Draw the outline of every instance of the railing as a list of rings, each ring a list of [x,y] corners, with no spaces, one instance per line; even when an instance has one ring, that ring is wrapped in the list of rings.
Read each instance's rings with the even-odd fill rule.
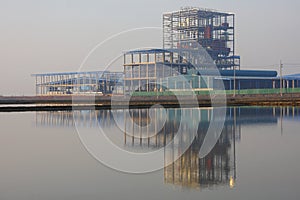
[[[208,90],[191,90],[193,91],[187,90],[183,90],[167,91],[159,92],[161,91],[157,91],[145,92],[147,91],[142,92],[138,91],[133,93],[132,96],[162,96],[181,95],[189,95],[193,94],[190,92],[194,92],[194,94],[199,95],[221,94],[232,95],[234,94],[234,90],[225,90],[225,91],[206,89]],[[281,89],[278,88],[274,89],[254,89],[236,90],[235,93],[238,94],[246,95],[253,94],[280,94],[280,90]],[[285,88],[284,90],[283,88],[283,93],[300,93],[300,88]]]

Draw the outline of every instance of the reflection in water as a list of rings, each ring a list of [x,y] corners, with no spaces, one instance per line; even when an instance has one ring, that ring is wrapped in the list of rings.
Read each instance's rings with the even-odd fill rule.
[[[225,123],[225,125],[221,135],[218,141],[210,153],[204,158],[200,159],[198,155],[199,150],[203,141],[209,122],[205,122],[201,121],[198,130],[198,134],[191,147],[176,161],[172,164],[166,167],[164,172],[165,182],[189,187],[206,187],[215,185],[228,184],[231,182],[232,185],[234,185],[234,181],[236,177],[235,166],[235,141],[240,139],[240,132],[237,132],[241,129],[235,130],[233,124],[229,123]],[[171,151],[166,154],[166,159],[172,156],[173,151]]]
[[[211,119],[214,114],[214,109],[210,108],[188,108],[182,109],[172,108],[164,110],[160,108],[156,109],[134,109],[130,110],[130,119],[126,118],[123,110],[104,110],[90,111],[86,110],[67,112],[69,111],[55,112],[40,112],[36,113],[36,125],[40,126],[75,127],[75,121],[77,126],[90,127],[100,127],[112,136],[108,135],[113,142],[125,149],[129,151],[150,151],[163,147],[171,141],[172,141],[181,124],[185,136],[189,136],[191,132],[195,131],[196,135],[191,146],[186,150],[181,148],[186,139],[183,137],[172,144],[171,148],[165,149],[165,160],[164,179],[165,183],[170,184],[178,185],[190,188],[198,188],[213,187],[223,185],[230,187],[234,187],[236,178],[236,154],[235,143],[241,141],[241,127],[249,125],[281,124],[283,119],[287,120],[299,118],[299,108],[291,107],[269,107],[257,108],[237,107],[235,108],[227,108],[226,118],[223,130],[216,144],[207,156],[203,158],[199,158],[199,151],[207,132]],[[121,122],[121,134],[114,134],[116,132],[116,121]],[[174,155],[181,151],[185,151],[179,159],[174,158]],[[149,126],[152,119],[154,122],[154,126]],[[168,166],[170,160],[177,160]],[[162,118],[166,118],[165,122]]]

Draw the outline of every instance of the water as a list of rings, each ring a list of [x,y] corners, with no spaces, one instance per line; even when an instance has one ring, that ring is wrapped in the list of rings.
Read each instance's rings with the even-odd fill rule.
[[[300,108],[290,107],[236,107],[227,109],[224,127],[212,149],[204,158],[199,159],[199,152],[205,140],[211,119],[216,115],[216,111],[210,108],[194,109],[167,109],[166,112],[161,109],[152,110],[144,109],[129,111],[129,118],[123,110],[113,111],[106,110],[98,111],[1,113],[0,152],[0,199],[6,200],[31,199],[79,199],[171,199],[279,199],[299,199],[300,169],[300,152],[299,148],[300,136]],[[174,143],[169,149],[164,151],[162,162],[166,163],[181,151],[183,155],[173,163],[158,171],[136,175],[116,171],[100,163],[95,157],[95,153],[87,151],[85,144],[84,137],[90,134],[89,130],[99,130],[99,125],[109,139],[118,147],[134,153],[145,153],[157,150],[170,143],[174,137],[174,133],[181,131],[189,136],[183,137]],[[193,142],[185,152],[183,144],[190,139],[195,132]],[[133,163],[141,168],[152,164],[146,163]],[[116,122],[126,130],[121,131],[117,128]],[[115,155],[111,152],[104,152],[113,159]],[[123,168],[122,163],[120,159],[118,167]],[[151,126],[151,118],[155,123]]]

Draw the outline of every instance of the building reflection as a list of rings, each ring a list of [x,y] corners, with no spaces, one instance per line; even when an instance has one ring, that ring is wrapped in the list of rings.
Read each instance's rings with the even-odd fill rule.
[[[212,188],[218,186],[234,187],[237,178],[236,167],[236,143],[241,140],[242,126],[254,125],[282,124],[282,120],[290,120],[300,117],[300,109],[293,107],[260,107],[256,108],[238,107],[226,109],[226,116],[223,129],[217,141],[211,151],[203,158],[199,158],[199,153],[204,141],[213,115],[215,115],[215,110],[211,108],[188,108],[180,109],[176,108],[162,109],[135,109],[129,110],[129,115],[125,115],[125,110],[78,110],[70,112],[66,111],[57,112],[36,112],[36,126],[63,127],[72,127],[76,126],[91,127],[95,128],[100,127],[104,130],[113,133],[116,126],[122,126],[122,134],[117,135],[122,147],[133,151],[137,149],[145,151],[150,151],[164,147],[169,144],[169,148],[165,149],[164,183],[180,186],[186,188]],[[183,136],[175,140],[175,135],[179,132],[184,132]],[[186,150],[184,145],[192,138],[192,143]],[[178,159],[179,151],[181,156]]]
[[[236,124],[236,115],[233,120],[229,120],[228,115],[221,134],[217,142],[208,155],[203,158],[199,158],[199,152],[207,132],[210,122],[210,115],[213,115],[214,110],[207,109],[209,110],[198,110],[201,113],[202,119],[199,124],[196,137],[189,149],[177,160],[164,168],[164,182],[190,188],[201,188],[218,186],[223,185],[228,185],[233,187],[236,177],[236,168],[235,145],[235,141],[240,141],[241,135],[241,126]],[[173,157],[173,153],[179,149],[175,147],[173,150],[169,151],[165,154],[165,160]],[[228,110],[228,113],[232,112],[236,112],[236,108],[232,110]]]

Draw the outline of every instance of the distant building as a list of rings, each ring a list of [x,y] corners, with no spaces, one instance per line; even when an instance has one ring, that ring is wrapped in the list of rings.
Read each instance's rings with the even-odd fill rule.
[[[181,10],[163,14],[163,49],[190,48],[194,41],[201,45],[209,54],[215,62],[219,69],[240,69],[240,57],[235,54],[235,15],[231,13],[220,12],[212,10],[190,7],[181,9]]]
[[[212,10],[196,8],[185,8],[178,11],[163,14],[163,49],[144,49],[133,51],[129,51],[124,54],[123,72],[120,65],[120,72],[110,72],[106,71],[102,72],[77,72],[34,74],[36,81],[36,95],[49,95],[96,94],[100,95],[105,94],[118,94],[131,95],[134,93],[137,95],[170,95],[167,90],[179,91],[192,90],[201,94],[213,90],[223,90],[244,91],[241,93],[251,93],[253,89],[266,89],[259,92],[278,93],[278,88],[283,88],[282,92],[296,91],[295,88],[300,88],[300,74],[278,77],[276,71],[249,70],[240,70],[240,56],[235,54],[235,15],[231,13],[220,12]]]
[[[113,91],[123,93],[123,88],[119,89],[117,85],[123,80],[123,72],[96,71],[90,72],[72,72],[54,73],[34,74],[31,76],[35,77],[36,87],[36,95],[56,95],[89,94],[96,94],[100,95],[105,94],[111,94]]]

